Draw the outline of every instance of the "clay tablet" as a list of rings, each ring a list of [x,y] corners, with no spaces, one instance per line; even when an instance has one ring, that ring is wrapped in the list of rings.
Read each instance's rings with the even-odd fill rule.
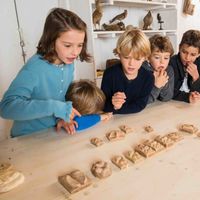
[[[162,144],[155,140],[151,141],[147,140],[144,144],[147,145],[153,149],[157,152],[159,152],[163,150],[164,149],[166,148],[162,145]]]
[[[169,137],[166,135],[164,136],[158,136],[154,139],[158,142],[161,143],[164,147],[168,147],[173,145],[174,144],[174,140],[173,140]]]
[[[131,162],[136,163],[140,162],[140,161],[144,160],[144,157],[142,155],[135,151],[126,151],[128,152],[124,152],[126,153],[124,154],[126,158],[130,160]]]
[[[183,139],[183,137],[180,132],[172,132],[168,134],[167,133],[167,137],[168,137],[174,141],[177,142]]]
[[[109,141],[115,141],[120,140],[125,138],[125,133],[123,131],[119,130],[113,130],[109,132],[106,134],[106,136]]]
[[[96,138],[91,138],[90,142],[94,145],[98,147],[99,146],[103,145],[104,143],[102,139],[95,137]]]
[[[115,165],[121,169],[124,169],[128,167],[128,163],[126,159],[122,156],[117,156],[119,155],[112,157],[111,160]]]
[[[0,193],[7,192],[13,189],[24,182],[24,175],[20,172],[14,169],[13,165],[12,165],[8,163],[2,163],[4,164],[0,164]]]
[[[133,132],[132,128],[128,127],[130,126],[125,125],[121,125],[120,127],[119,125],[119,129],[122,131],[126,134],[131,133],[129,132]]]
[[[145,157],[149,157],[155,154],[157,152],[149,146],[144,144],[140,144],[135,147],[135,151],[136,151],[141,154],[141,155]]]
[[[182,131],[193,134],[194,132],[195,134],[198,130],[198,128],[191,124],[182,124],[179,128],[180,131]]]
[[[107,177],[111,175],[112,173],[112,171],[110,165],[106,162],[102,161],[99,161],[95,162],[92,166],[91,171],[94,176],[99,178],[102,179]]]
[[[149,125],[147,126],[146,127],[145,125],[144,130],[149,133],[154,131],[154,129]]]
[[[71,193],[74,193],[79,191],[86,187],[89,187],[87,186],[91,185],[91,180],[85,175],[84,174],[84,173],[79,170],[75,170],[71,172],[62,176],[58,177],[58,181]]]

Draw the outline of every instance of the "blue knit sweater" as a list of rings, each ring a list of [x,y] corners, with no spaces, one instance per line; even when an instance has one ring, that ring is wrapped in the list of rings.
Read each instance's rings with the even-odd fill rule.
[[[11,84],[0,103],[0,115],[4,118],[14,120],[14,122],[11,131],[11,136],[15,137],[16,136],[28,134],[48,128],[55,126],[57,117],[66,120],[64,121],[69,121],[69,116],[71,112],[72,108],[72,102],[65,102],[65,94],[69,86],[73,79],[74,75],[74,66],[73,64],[58,66],[51,64],[45,60],[39,55],[33,55],[23,67],[18,74]]]

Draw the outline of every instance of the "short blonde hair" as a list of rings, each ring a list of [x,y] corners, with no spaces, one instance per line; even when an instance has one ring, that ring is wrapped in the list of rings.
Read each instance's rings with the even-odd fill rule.
[[[139,29],[132,27],[134,26],[129,25],[119,38],[117,42],[116,48],[113,51],[114,54],[117,55],[127,56],[131,53],[133,53],[133,57],[136,59],[144,58],[148,58],[151,52],[150,49],[150,43],[146,35]]]
[[[105,96],[103,92],[100,88],[97,87],[95,83],[91,81],[86,79],[82,79],[82,80],[72,82],[68,89],[68,90],[65,96],[66,101],[72,101],[72,103],[73,107],[79,111],[81,115],[88,114],[97,114],[101,113],[104,107],[105,101]]]

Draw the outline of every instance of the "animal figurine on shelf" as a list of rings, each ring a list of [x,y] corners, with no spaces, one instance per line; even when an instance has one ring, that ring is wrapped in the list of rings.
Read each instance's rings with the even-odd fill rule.
[[[103,11],[102,6],[100,0],[95,0],[95,7],[96,7],[92,15],[93,22],[94,28],[96,31],[97,29],[96,25],[98,25],[99,30],[100,28],[100,22],[103,15]]]
[[[153,21],[153,17],[151,11],[148,11],[147,15],[143,18],[144,25],[143,26],[143,30],[151,30],[151,28],[152,30],[151,25]]]
[[[158,13],[157,16],[158,24],[159,22],[160,26],[159,30],[163,30],[162,26],[163,25],[161,24],[165,22],[163,21],[162,20],[160,13]]]
[[[109,31],[120,31],[125,30],[125,26],[123,22],[117,22],[119,23],[111,24],[105,24],[105,23],[102,25],[104,30]]]
[[[185,0],[184,3],[183,9],[183,13],[186,14],[193,15],[195,6],[196,5],[192,4],[192,0]]]
[[[110,23],[112,23],[116,21],[116,20],[120,21],[120,22],[126,18],[128,13],[127,10],[124,10],[124,12],[115,16],[114,18],[110,20]]]

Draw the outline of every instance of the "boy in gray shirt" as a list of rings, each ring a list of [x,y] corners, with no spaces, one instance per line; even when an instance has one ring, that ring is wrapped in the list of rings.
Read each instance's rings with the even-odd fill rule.
[[[173,69],[169,64],[170,58],[173,54],[174,52],[173,47],[168,37],[157,34],[149,38],[151,46],[151,54],[149,57],[148,61],[145,61],[143,65],[146,70],[152,71],[153,74],[155,79],[153,88],[149,97],[148,102],[148,103],[152,103],[157,100],[164,101],[164,102],[168,101],[173,98],[174,82],[174,73]]]

